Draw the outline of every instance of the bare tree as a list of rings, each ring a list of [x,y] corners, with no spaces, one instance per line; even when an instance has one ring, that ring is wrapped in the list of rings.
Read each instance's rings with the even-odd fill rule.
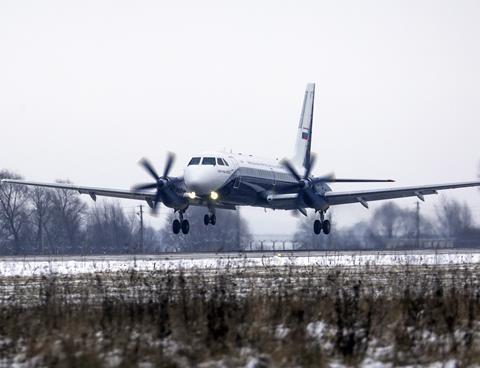
[[[393,202],[387,202],[375,210],[370,222],[371,224],[372,231],[381,236],[391,239],[403,235],[407,232],[406,228],[409,224],[405,219],[406,211]]]
[[[51,190],[39,187],[35,187],[30,190],[30,201],[32,206],[31,217],[35,230],[34,237],[37,249],[41,253],[45,252],[46,236],[48,231],[47,227],[52,215],[52,194]]]
[[[8,240],[12,240],[14,253],[18,254],[27,231],[28,221],[27,211],[28,201],[28,190],[26,187],[4,183],[0,187],[0,226],[7,237],[6,242],[8,244]],[[8,178],[13,179],[20,179],[23,177],[8,171],[0,171],[0,179]]]
[[[101,201],[89,209],[86,218],[86,240],[89,247],[96,252],[100,251],[103,253],[126,253],[133,247],[134,241],[132,222],[128,219],[120,205],[117,201]]]
[[[448,237],[458,237],[467,232],[474,227],[471,210],[466,203],[461,203],[453,199],[449,199],[443,196],[440,200],[440,204],[436,206],[437,226],[439,234]]]
[[[83,216],[87,208],[86,204],[81,199],[79,194],[75,191],[62,189],[56,189],[52,191],[52,223],[49,233],[54,246],[65,246],[74,251],[79,251],[82,240],[82,226]],[[68,181],[56,181],[58,182],[69,183]]]
[[[144,233],[143,237],[144,243],[144,251],[147,252],[151,252],[156,253],[161,251],[165,251],[166,250],[162,248],[161,235],[161,231],[159,231],[150,226],[145,226],[144,229]]]
[[[413,237],[416,232],[415,214],[414,211],[408,209],[402,208],[394,202],[386,202],[375,210],[372,217],[369,222],[370,228],[366,235],[366,242],[370,244],[371,247],[378,248],[383,248],[387,247],[389,243],[394,244],[396,239]]]
[[[361,221],[348,227],[339,229],[335,229],[335,246],[342,249],[354,249],[371,248],[372,244],[366,240],[370,237],[368,235],[370,232],[370,224],[366,221]]]

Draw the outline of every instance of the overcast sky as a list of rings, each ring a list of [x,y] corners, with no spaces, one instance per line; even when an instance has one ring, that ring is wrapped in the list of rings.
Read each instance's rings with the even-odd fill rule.
[[[80,185],[126,188],[149,178],[136,164],[143,155],[150,158],[161,170],[167,150],[178,153],[173,174],[180,175],[190,155],[205,149],[226,149],[268,157],[283,157],[291,155],[305,86],[309,82],[317,83],[312,150],[319,155],[315,172],[316,176],[333,171],[340,177],[395,178],[398,186],[472,180],[478,175],[480,123],[480,1],[217,1],[0,1],[0,167],[17,171],[30,180],[49,181],[65,177]],[[261,209],[242,209],[255,233],[287,233],[295,229],[295,219],[283,211],[265,212]],[[336,208],[337,221],[341,227],[368,218],[372,211],[355,204]],[[480,195],[477,189],[450,190],[449,196],[470,202],[477,219],[480,215]],[[374,188],[380,185],[336,185],[334,189]],[[431,213],[438,198],[429,196],[423,210]],[[413,208],[414,198],[397,201]],[[121,201],[127,210],[138,203]]]

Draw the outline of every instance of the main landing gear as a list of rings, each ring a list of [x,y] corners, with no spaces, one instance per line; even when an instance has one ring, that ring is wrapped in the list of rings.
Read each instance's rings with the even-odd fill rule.
[[[179,234],[180,230],[181,230],[183,234],[188,234],[189,232],[190,225],[188,220],[183,218],[183,215],[184,211],[179,211],[179,219],[175,219],[172,224],[172,229],[174,234]]]
[[[328,235],[330,233],[331,229],[331,224],[329,220],[325,220],[324,217],[324,212],[320,210],[320,220],[315,220],[313,225],[314,231],[315,234],[319,235],[323,229],[324,234]]]

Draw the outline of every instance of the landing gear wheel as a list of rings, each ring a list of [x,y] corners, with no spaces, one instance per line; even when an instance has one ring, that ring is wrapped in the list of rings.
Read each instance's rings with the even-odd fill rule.
[[[325,220],[322,225],[323,232],[327,235],[330,233],[331,228],[331,224],[329,220]]]
[[[318,235],[318,233],[319,235],[322,229],[322,223],[318,219],[314,221],[313,229],[314,227],[314,233]]]
[[[210,216],[207,214],[205,214],[204,219],[204,223],[206,227],[210,222]]]
[[[175,219],[172,224],[172,229],[174,234],[178,234],[179,233],[182,226],[181,225],[180,221],[177,219]]]
[[[185,219],[181,223],[181,229],[183,234],[188,234],[189,230],[189,221]]]
[[[213,213],[210,217],[210,222],[213,226],[214,225],[216,224],[216,215],[214,214]]]

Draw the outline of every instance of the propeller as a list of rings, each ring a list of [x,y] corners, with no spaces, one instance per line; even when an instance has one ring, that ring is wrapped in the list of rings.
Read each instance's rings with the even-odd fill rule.
[[[331,174],[315,178],[310,178],[310,175],[316,160],[316,156],[312,154],[310,160],[305,168],[305,172],[303,176],[300,175],[292,164],[286,159],[282,160],[281,163],[291,174],[298,181],[287,189],[295,189],[299,190],[296,201],[297,205],[297,211],[306,216],[305,208],[301,207],[301,199],[311,205],[315,208],[320,208],[324,206],[324,201],[316,195],[314,185],[323,182],[328,182],[334,179],[334,175]]]
[[[164,190],[170,185],[171,180],[168,175],[172,167],[175,160],[175,154],[171,152],[168,152],[165,166],[161,177],[157,172],[149,160],[145,158],[143,158],[139,161],[139,165],[143,167],[156,181],[153,183],[138,184],[132,188],[136,190],[141,190],[156,189],[156,193],[154,198],[152,210],[155,212],[158,204],[163,198]]]

